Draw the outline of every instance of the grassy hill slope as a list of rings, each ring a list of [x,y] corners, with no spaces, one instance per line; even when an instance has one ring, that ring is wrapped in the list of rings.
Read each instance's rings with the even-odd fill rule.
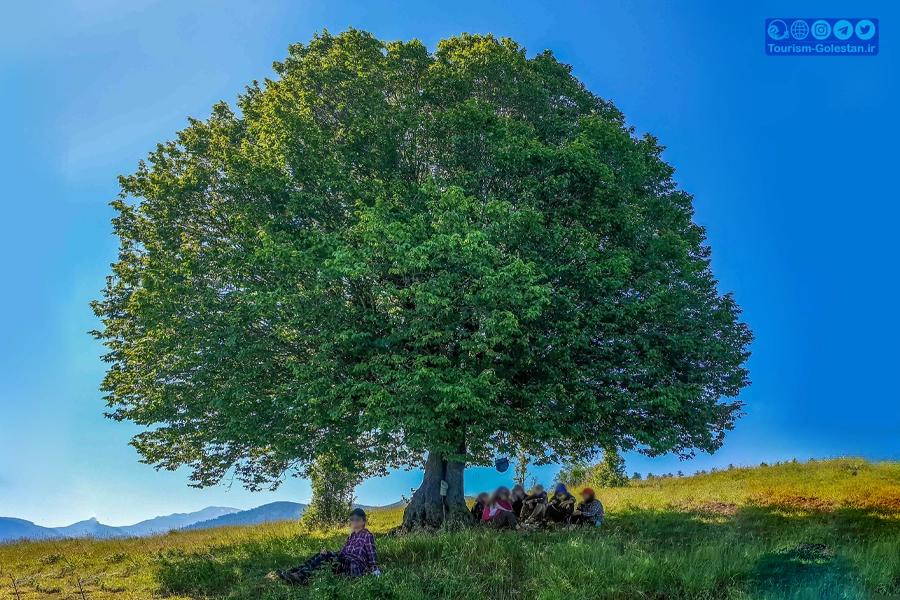
[[[871,598],[876,594],[900,594],[900,464],[844,459],[727,470],[704,475],[639,482],[627,488],[599,490],[608,514],[603,529],[526,533],[496,532],[478,528],[463,532],[393,537],[385,533],[400,522],[402,508],[373,512],[370,527],[376,534],[384,575],[349,582],[323,573],[307,588],[290,588],[262,578],[268,570],[292,567],[323,547],[339,548],[346,535],[343,531],[301,532],[294,522],[180,532],[162,536],[121,540],[55,540],[0,545],[0,598],[16,598],[10,577],[16,580],[20,600],[43,598],[83,598],[108,598],[249,598],[520,599],[808,599],[813,600]]]

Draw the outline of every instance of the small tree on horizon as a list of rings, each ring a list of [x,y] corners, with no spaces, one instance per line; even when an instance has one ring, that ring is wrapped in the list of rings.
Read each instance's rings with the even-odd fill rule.
[[[594,475],[595,466],[583,460],[564,461],[556,475],[555,481],[569,486],[578,486],[586,484]]]
[[[529,482],[529,472],[528,468],[531,462],[530,458],[528,456],[521,448],[517,453],[515,471],[514,481],[525,488],[528,489],[533,486],[535,478],[531,477]]]
[[[593,459],[600,448],[684,456],[717,450],[741,413],[740,390],[749,384],[745,363],[752,337],[731,294],[718,293],[703,228],[693,222],[692,196],[679,188],[654,136],[636,136],[617,107],[590,92],[549,50],[530,56],[511,39],[466,34],[441,41],[433,52],[417,40],[387,43],[353,29],[336,36],[323,32],[307,44],[293,44],[271,79],[252,83],[233,106],[219,102],[207,120],[196,119],[121,180],[113,227],[121,245],[101,300],[94,302],[109,367],[102,385],[112,418],[144,427],[131,441],[145,462],[164,469],[191,468],[191,485],[209,487],[233,475],[251,489],[275,486],[289,473],[301,473],[323,454],[356,455],[361,447],[371,468],[424,467],[423,481],[405,510],[405,527],[471,522],[463,494],[463,469],[521,449],[539,464]]]
[[[603,451],[602,460],[592,469],[591,478],[591,482],[598,487],[610,488],[619,487],[624,487],[628,485],[629,479],[625,470],[625,461],[614,447]]]
[[[300,521],[309,528],[324,526],[336,526],[344,523],[355,502],[354,490],[364,477],[354,466],[348,466],[336,453],[327,453],[320,456],[306,468],[304,474],[310,481],[312,497]]]

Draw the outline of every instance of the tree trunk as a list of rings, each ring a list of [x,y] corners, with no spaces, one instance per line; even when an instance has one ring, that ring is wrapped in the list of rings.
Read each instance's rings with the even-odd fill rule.
[[[425,466],[424,480],[414,494],[404,513],[402,527],[406,530],[425,527],[436,528],[444,525],[451,526],[468,525],[472,524],[472,518],[466,505],[464,494],[464,463],[446,461],[441,454],[429,453]],[[441,480],[448,482],[448,490],[445,498],[440,495]]]

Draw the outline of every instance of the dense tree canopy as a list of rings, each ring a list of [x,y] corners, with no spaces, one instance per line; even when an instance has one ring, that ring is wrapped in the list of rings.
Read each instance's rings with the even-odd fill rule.
[[[346,458],[367,472],[428,461],[451,484],[451,500],[461,502],[462,468],[518,447],[539,462],[591,456],[597,448],[636,449],[649,455],[716,450],[740,413],[739,393],[749,380],[744,365],[751,337],[731,296],[717,291],[702,227],[692,223],[691,196],[677,188],[655,137],[636,137],[616,107],[592,94],[548,51],[530,58],[513,40],[468,34],[444,40],[432,54],[418,41],[385,43],[364,32],[352,30],[291,46],[286,61],[274,64],[278,78],[250,86],[233,109],[223,102],[151,154],[132,176],[123,177],[113,224],[122,246],[102,300],[95,303],[110,366],[104,382],[112,417],[148,426],[133,442],[145,461],[163,468],[192,467],[195,485],[215,484],[232,469],[250,488],[267,485],[323,454],[346,447]]]

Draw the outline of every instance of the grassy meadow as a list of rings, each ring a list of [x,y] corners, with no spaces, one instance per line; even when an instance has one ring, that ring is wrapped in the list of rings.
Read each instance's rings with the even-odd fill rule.
[[[145,538],[105,540],[77,539],[0,544],[0,599],[208,598],[213,599],[527,599],[531,600],[628,599],[868,599],[900,594],[900,463],[870,463],[857,458],[732,469],[685,477],[637,482],[626,488],[597,490],[608,514],[603,528],[515,533],[474,528],[466,531],[394,536],[386,533],[400,521],[401,510],[372,511],[369,527],[376,535],[383,576],[350,581],[321,572],[308,587],[297,588],[264,579],[267,571],[295,566],[324,547],[338,549],[347,535],[344,530],[304,532],[293,522],[181,532]]]

